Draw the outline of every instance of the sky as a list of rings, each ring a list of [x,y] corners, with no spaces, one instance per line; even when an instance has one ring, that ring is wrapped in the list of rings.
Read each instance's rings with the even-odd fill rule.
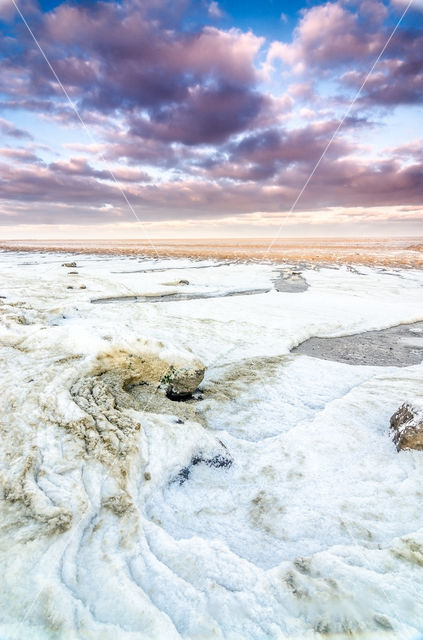
[[[414,0],[398,26],[407,4],[404,0],[337,0],[332,2],[260,0],[108,0],[14,0],[0,0],[0,238],[159,238],[305,236],[423,236],[423,0]]]

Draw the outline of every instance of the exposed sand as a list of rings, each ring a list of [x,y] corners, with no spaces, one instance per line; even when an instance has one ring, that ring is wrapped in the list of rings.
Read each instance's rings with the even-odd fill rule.
[[[145,240],[59,240],[55,241],[11,240],[3,242],[0,246],[2,250],[42,251],[113,254],[140,255],[163,257],[213,258],[228,260],[263,260],[295,262],[305,262],[313,264],[359,264],[410,267],[418,268],[423,266],[423,237],[404,237],[400,238],[281,238],[276,240],[272,238],[168,240],[159,239]]]

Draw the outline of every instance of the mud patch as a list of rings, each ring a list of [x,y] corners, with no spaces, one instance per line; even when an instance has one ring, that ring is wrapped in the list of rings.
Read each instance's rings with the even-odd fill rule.
[[[251,505],[249,511],[249,517],[250,523],[253,527],[264,530],[268,534],[274,535],[278,533],[280,534],[283,528],[281,525],[281,519],[286,510],[284,506],[281,504],[276,496],[270,494],[263,490],[261,490],[251,502]]]
[[[229,365],[223,365],[223,375],[220,371],[220,367],[214,367],[214,371],[219,374],[215,378],[212,372],[204,385],[204,392],[206,397],[211,396],[218,402],[228,402],[236,400],[246,387],[258,383],[263,384],[263,379],[265,379],[267,385],[272,383],[279,377],[281,366],[289,360],[290,356],[284,355],[279,356],[263,356],[254,358],[244,359]]]
[[[310,338],[290,351],[295,354],[302,354],[323,359],[355,365],[384,366],[393,366],[404,367],[421,363],[423,359],[423,346],[421,336],[423,332],[423,322],[409,323],[377,331],[372,331],[346,336],[330,338]]]

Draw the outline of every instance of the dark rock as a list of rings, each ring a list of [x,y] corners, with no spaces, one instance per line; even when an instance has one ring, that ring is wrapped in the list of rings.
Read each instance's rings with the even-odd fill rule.
[[[406,402],[393,414],[390,420],[390,432],[393,440],[398,450],[408,449],[423,450],[423,408],[414,406],[410,403]]]
[[[205,368],[198,360],[198,368],[187,368],[183,367],[172,370],[163,381],[164,383],[168,383],[166,394],[169,399],[174,400],[182,400],[190,398],[204,378]]]

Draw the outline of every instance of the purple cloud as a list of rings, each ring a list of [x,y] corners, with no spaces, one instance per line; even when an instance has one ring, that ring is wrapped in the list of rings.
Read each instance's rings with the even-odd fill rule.
[[[224,31],[211,27],[204,27],[195,34],[166,29],[160,22],[148,20],[136,1],[127,1],[121,4],[96,2],[91,5],[75,6],[64,4],[39,19],[38,35],[61,80],[84,113],[94,110],[106,113],[115,112],[128,119],[132,134],[189,144],[219,142],[251,127],[270,103],[257,89],[258,74],[253,62],[264,40],[250,33],[243,33],[236,30]],[[26,37],[28,48],[18,50],[14,59],[1,61],[0,90],[14,100],[48,99],[52,101],[61,96],[51,72]]]
[[[151,177],[147,173],[142,170],[128,167],[115,167],[111,170],[99,170],[92,167],[85,158],[79,157],[72,158],[68,161],[58,161],[50,164],[48,169],[56,174],[60,174],[70,176],[80,176],[86,178],[97,178],[101,180],[113,181],[113,175],[118,181],[127,182],[147,182],[151,181]]]
[[[278,59],[292,68],[296,73],[308,76],[318,73],[329,78],[340,79],[341,86],[356,89],[360,87],[377,57],[387,42],[394,26],[386,21],[389,12],[384,4],[375,0],[364,0],[350,10],[342,2],[329,2],[304,11],[291,43],[277,42],[272,43],[267,56],[267,64],[272,66]],[[401,104],[413,104],[421,102],[423,95],[423,35],[420,29],[402,28],[396,32],[384,54],[383,59],[367,82],[359,103],[370,106],[374,104],[391,106]],[[337,70],[349,67],[340,78],[336,75]]]
[[[172,215],[177,217],[192,212],[201,215],[274,211],[289,209],[310,171],[312,160],[307,161],[304,152],[300,162],[278,167],[272,174],[245,181],[245,176],[227,175],[231,180],[222,181],[210,179],[217,167],[210,167],[202,177],[165,181],[156,184],[142,183],[137,175],[129,175],[126,190],[134,206],[152,219],[160,210],[169,212],[169,203],[172,203]],[[398,158],[369,165],[351,156],[325,158],[313,178],[301,201],[301,206],[312,210],[335,206],[360,206],[367,207],[401,205],[421,205],[423,198],[423,160],[421,149],[409,150],[406,166]],[[49,165],[28,164],[21,167],[0,163],[0,188],[2,199],[7,201],[63,203],[93,207],[101,212],[106,204],[113,204],[122,217],[123,196],[104,172],[95,170],[82,159],[74,159],[69,162],[53,163]],[[253,139],[242,147],[242,152],[252,158],[273,148],[273,143],[281,141],[268,136],[266,145],[260,148]],[[266,164],[256,163],[253,167],[259,172]],[[237,164],[232,162],[231,167],[234,172]],[[248,165],[238,164],[245,171]],[[131,219],[128,211],[124,217]]]
[[[76,5],[65,2],[44,15],[33,3],[30,14],[33,27],[57,73],[95,136],[97,143],[85,146],[78,140],[64,144],[76,157],[49,162],[38,159],[32,149],[11,149],[6,143],[0,152],[0,198],[3,202],[28,203],[53,211],[53,205],[73,208],[76,223],[89,208],[90,221],[101,222],[107,208],[107,218],[131,219],[119,191],[104,166],[108,160],[117,179],[123,183],[132,204],[143,217],[217,216],[289,209],[319,159],[339,122],[334,115],[361,83],[389,33],[386,6],[376,0],[365,0],[358,5],[331,1],[303,11],[292,41],[271,43],[263,66],[265,39],[234,29],[226,31],[209,26],[190,31],[180,25],[189,1],[124,0],[120,3],[95,1]],[[364,157],[357,141],[347,133],[375,126],[370,109],[373,105],[417,104],[423,94],[423,44],[421,34],[404,27],[399,30],[385,57],[369,79],[360,104],[366,115],[347,119],[305,191],[300,206],[312,209],[340,206],[422,205],[423,199],[421,146],[408,144],[384,152],[389,160]],[[0,106],[37,112],[69,132],[77,122],[51,72],[18,20],[0,46]],[[283,86],[267,90],[269,65],[282,63]],[[6,120],[0,120],[0,132],[17,141],[30,135]],[[342,95],[332,98],[322,91],[321,81],[336,81]],[[202,3],[204,13],[217,3]],[[22,219],[31,218],[23,209]]]
[[[12,161],[26,163],[39,163],[39,158],[35,154],[35,153],[28,149],[18,149],[4,148],[0,148],[0,157],[8,158]]]
[[[28,132],[24,130],[18,128],[12,123],[7,120],[0,118],[0,132],[4,135],[9,136],[15,138],[23,138],[32,139],[32,135]]]

